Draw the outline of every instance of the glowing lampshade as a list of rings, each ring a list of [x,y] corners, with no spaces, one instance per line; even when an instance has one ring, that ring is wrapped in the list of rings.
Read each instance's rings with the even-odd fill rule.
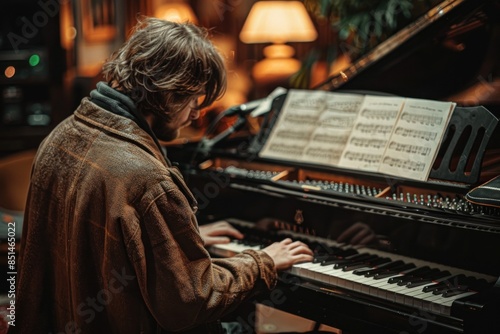
[[[259,1],[254,4],[249,13],[239,36],[244,43],[265,43],[270,42],[277,43],[314,41],[317,37],[317,32],[302,2],[298,1]]]
[[[317,37],[317,32],[307,11],[302,2],[298,1],[258,1],[252,7],[243,26],[239,36],[241,41],[245,43],[273,43],[265,47],[263,51],[265,58],[255,64],[252,70],[253,77],[258,81],[265,80],[272,80],[279,77],[286,77],[294,73],[299,70],[301,65],[298,59],[292,58],[295,51],[290,45],[286,45],[287,42],[307,42],[314,41]]]

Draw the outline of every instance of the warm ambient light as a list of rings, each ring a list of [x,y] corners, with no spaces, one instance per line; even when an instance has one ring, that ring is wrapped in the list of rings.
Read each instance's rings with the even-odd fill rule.
[[[274,43],[264,48],[264,54],[267,58],[255,65],[253,69],[253,73],[254,77],[262,77],[276,75],[291,75],[300,69],[300,62],[296,59],[292,58],[295,52],[291,46],[284,44],[287,42],[305,42],[314,41],[317,37],[317,32],[303,3],[299,1],[259,1],[253,5],[244,24],[239,36],[244,43]]]
[[[302,2],[298,1],[259,1],[253,5],[251,9],[240,33],[240,39],[245,43],[264,43],[271,42],[275,43],[298,42],[304,42],[316,40],[317,32]]]
[[[4,73],[5,77],[10,78],[12,78],[15,74],[16,71],[14,66],[9,66],[5,69]]]
[[[189,4],[182,2],[169,2],[171,3],[166,3],[159,6],[155,11],[155,17],[165,20],[169,21],[178,22],[186,22],[188,21],[192,23],[197,24],[197,18]]]

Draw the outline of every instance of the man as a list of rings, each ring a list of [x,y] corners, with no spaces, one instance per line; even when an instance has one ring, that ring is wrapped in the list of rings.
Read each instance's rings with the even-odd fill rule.
[[[71,116],[58,125],[40,146],[34,163],[24,222],[16,301],[16,324],[8,331],[24,333],[158,333],[171,331],[214,332],[220,328],[213,323],[256,293],[273,288],[279,271],[299,262],[312,260],[312,252],[305,244],[287,239],[259,251],[246,251],[230,259],[211,259],[204,246],[217,242],[220,235],[241,238],[241,234],[226,223],[217,223],[199,229],[195,216],[197,204],[180,173],[165,156],[158,140],[171,140],[177,137],[180,129],[199,117],[199,110],[210,104],[224,93],[226,82],[223,60],[208,40],[206,31],[191,24],[179,24],[146,17],[139,24],[129,39],[103,66],[104,78]]]

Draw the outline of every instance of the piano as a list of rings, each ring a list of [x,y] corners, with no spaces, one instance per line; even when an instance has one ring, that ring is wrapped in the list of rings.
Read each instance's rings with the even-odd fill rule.
[[[287,94],[274,99],[271,111],[263,116],[257,134],[232,128],[229,136],[203,150],[202,141],[168,147],[170,159],[177,162],[199,204],[198,219],[201,224],[224,219],[241,230],[246,238],[210,248],[213,256],[228,257],[248,248],[258,249],[287,237],[307,243],[315,253],[314,262],[297,264],[281,274],[276,290],[280,295],[259,296],[253,301],[339,329],[344,333],[500,333],[500,208],[469,202],[465,197],[471,190],[500,175],[500,129],[497,125],[500,105],[490,98],[471,107],[470,87],[482,83],[499,69],[499,25],[500,7],[497,1],[445,1],[372,52],[354,62],[352,67],[314,88],[341,92],[366,91],[409,97],[448,100],[458,103],[444,140],[448,146],[438,154],[440,165],[432,170],[428,181],[419,181],[367,172],[262,158],[258,154]],[[441,69],[415,67],[415,58],[436,48],[436,57],[444,55],[449,61],[440,63]],[[465,51],[452,56],[447,52],[450,41],[463,45]],[[481,41],[481,48],[470,50],[467,43],[474,49],[477,40]],[[481,132],[479,143],[470,133]],[[248,322],[252,315],[237,318]],[[459,147],[471,147],[467,154]]]

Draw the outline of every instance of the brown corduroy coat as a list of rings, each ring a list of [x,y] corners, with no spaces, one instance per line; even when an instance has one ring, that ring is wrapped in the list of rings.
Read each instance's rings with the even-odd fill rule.
[[[85,98],[74,114],[59,124],[40,146],[34,164],[25,217],[17,280],[16,323],[8,333],[156,333],[160,329],[167,331],[187,330],[216,320],[238,306],[242,301],[258,292],[273,288],[277,275],[271,258],[263,252],[247,251],[229,259],[211,259],[200,236],[195,216],[196,202],[178,170],[167,162],[151,137],[133,121],[102,109]]]

